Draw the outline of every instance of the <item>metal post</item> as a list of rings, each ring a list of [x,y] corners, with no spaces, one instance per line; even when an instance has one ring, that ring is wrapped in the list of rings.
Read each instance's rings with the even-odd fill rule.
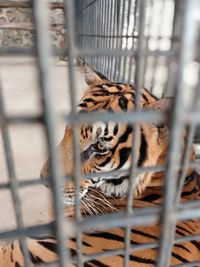
[[[170,262],[170,257],[173,241],[176,224],[176,212],[174,208],[175,206],[176,186],[178,173],[181,159],[181,142],[180,142],[183,125],[182,118],[184,117],[185,111],[183,105],[183,98],[185,85],[184,78],[184,71],[186,66],[190,61],[192,57],[192,48],[195,34],[194,29],[194,21],[191,19],[194,15],[194,11],[196,0],[188,1],[184,0],[184,7],[183,22],[181,31],[181,35],[180,52],[177,69],[177,82],[176,86],[174,103],[171,118],[171,131],[169,136],[170,140],[169,150],[167,162],[167,167],[164,185],[164,198],[163,209],[161,219],[162,226],[161,231],[160,247],[158,260],[157,267],[169,266]]]
[[[50,58],[51,54],[49,43],[50,45],[50,40],[48,32],[48,17],[46,5],[48,3],[45,1],[33,1],[33,13],[36,27],[37,35],[36,45],[37,51],[37,63],[38,65],[42,99],[44,119],[46,127],[48,140],[48,146],[50,154],[50,161],[51,173],[50,180],[52,187],[52,191],[54,199],[54,205],[56,217],[55,227],[56,239],[57,237],[58,254],[60,258],[60,266],[65,267],[70,263],[70,259],[65,250],[65,242],[66,242],[64,233],[65,233],[63,221],[63,206],[62,206],[60,190],[62,182],[61,171],[60,172],[59,160],[56,145],[56,141],[55,130],[53,130],[57,128],[57,117],[54,109],[53,100],[53,96],[52,94],[53,90],[51,80],[52,76],[50,66],[51,66],[51,62]]]

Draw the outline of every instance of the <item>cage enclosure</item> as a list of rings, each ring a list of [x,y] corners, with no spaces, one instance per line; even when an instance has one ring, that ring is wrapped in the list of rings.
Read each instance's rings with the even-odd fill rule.
[[[4,98],[0,90],[0,123],[9,179],[7,183],[0,182],[0,189],[10,189],[16,214],[17,229],[0,232],[0,239],[18,239],[24,256],[22,265],[13,260],[5,267],[16,266],[64,266],[153,266],[161,267],[174,266],[200,266],[200,206],[199,197],[200,185],[198,156],[200,152],[200,79],[200,0],[66,0],[55,3],[64,11],[65,48],[51,47],[49,36],[48,7],[52,8],[54,2],[39,1],[25,2],[32,11],[34,28],[36,37],[34,48],[19,47],[0,47],[0,55],[33,55],[36,59],[39,77],[42,112],[38,116],[20,115],[8,115],[4,107]],[[10,125],[25,124],[28,128],[30,123],[39,123],[45,127],[49,156],[50,177],[25,181],[17,181],[8,129]],[[118,135],[120,125],[126,125],[126,131],[109,151],[113,153],[119,145],[125,145],[130,135],[134,136],[129,149],[130,162],[128,169],[122,161],[125,156],[115,159],[109,170],[101,168],[104,162],[98,165],[96,171],[80,172],[85,157],[95,156],[93,147],[87,144],[87,149],[83,151],[79,139],[79,131],[84,123],[91,132],[96,122],[103,123],[106,137],[99,140],[112,143],[113,137],[107,133],[111,126],[114,135]],[[110,185],[119,186],[126,180],[126,193],[123,197],[126,201],[122,210],[94,216],[82,216],[82,201],[79,196],[83,178],[91,181],[102,189],[100,181],[105,181]],[[30,187],[38,184],[47,184],[51,187],[56,219],[50,223],[28,227],[23,223],[19,192],[20,187]],[[55,114],[54,106],[52,77],[50,57],[66,56],[68,67],[70,100],[70,113]],[[82,112],[77,112],[77,82],[74,71],[77,57],[80,65],[85,65],[88,71],[94,69],[98,79],[104,77],[94,90],[105,87],[107,93],[94,93],[84,98],[79,106]],[[65,160],[68,169],[71,154],[73,154],[73,175],[62,173],[57,150],[56,131],[59,120],[65,121],[73,130],[70,154]],[[142,164],[148,157],[148,150],[157,151],[157,147],[151,148],[148,138],[154,135],[155,128],[151,128],[148,137],[141,129],[141,125],[154,125],[162,139],[166,131],[169,136],[166,147],[166,162],[158,161],[152,165]],[[139,176],[144,173],[148,175],[164,173],[163,184],[156,187],[156,191],[152,191],[153,186],[147,186],[151,193],[142,199],[146,204],[141,206],[135,202],[133,189]],[[63,205],[60,187],[71,178],[74,183],[74,218],[63,218]],[[106,107],[106,114],[97,105],[96,98],[107,97],[108,91],[114,100],[122,96],[123,104],[119,105],[120,113]],[[58,252],[58,257],[42,258],[38,249],[35,255],[28,244],[34,240],[51,252]],[[134,110],[128,110],[127,98],[114,90],[124,90],[124,86],[134,91],[133,95]],[[141,105],[141,98],[148,103],[147,94],[149,98],[160,103],[165,103],[167,108],[152,104],[145,110]],[[104,194],[94,193],[96,205],[101,197],[107,199],[108,195]],[[12,4],[16,6],[17,1],[1,1],[2,8]],[[103,145],[98,160],[108,155]],[[197,158],[190,158],[190,152],[194,145]],[[185,144],[183,152],[181,148],[183,130]],[[0,248],[4,251],[7,244],[0,242]],[[48,234],[54,235],[54,240],[43,236]],[[195,188],[184,189],[195,182]],[[161,140],[157,137],[156,145],[159,147]],[[186,175],[189,168],[193,170],[190,175]],[[119,168],[112,167],[119,161]],[[68,239],[73,245],[65,245]],[[87,109],[89,105],[95,105],[92,109]],[[75,237],[69,237],[73,230]],[[6,254],[0,256],[0,263]],[[87,207],[93,205],[91,199]],[[105,247],[101,247],[101,242],[105,242]],[[138,160],[137,150],[141,156]],[[118,157],[122,150],[120,146]],[[102,131],[96,135],[101,136]],[[13,251],[11,259],[15,256]],[[165,98],[164,102],[158,101]],[[31,241],[26,239],[31,236]],[[169,100],[172,105],[168,106]]]

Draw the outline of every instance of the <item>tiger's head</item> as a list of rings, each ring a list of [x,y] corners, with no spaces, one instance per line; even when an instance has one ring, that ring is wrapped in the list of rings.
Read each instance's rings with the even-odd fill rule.
[[[139,126],[139,136],[136,151],[132,151],[132,145],[134,136],[133,125],[121,122],[109,122],[84,123],[80,125],[79,139],[80,143],[81,172],[85,174],[91,173],[95,173],[96,177],[92,179],[81,179],[80,199],[89,201],[88,194],[96,189],[108,196],[113,196],[116,198],[122,198],[126,196],[129,184],[129,176],[117,175],[106,176],[104,177],[97,175],[102,172],[108,172],[118,170],[126,170],[130,169],[132,160],[132,153],[136,157],[138,166],[154,166],[164,163],[168,144],[168,127],[164,124],[159,125],[155,123],[141,123]],[[88,65],[82,62],[82,66],[85,74],[85,79],[88,85],[85,93],[78,105],[78,112],[87,112],[98,111],[106,115],[110,112],[118,113],[134,111],[135,105],[135,90],[133,85],[112,82],[99,73],[95,71]],[[67,127],[62,140],[57,149],[61,155],[63,168],[66,175],[73,175],[73,151],[72,146],[73,128]],[[146,89],[141,89],[141,108],[146,109],[159,109],[168,110],[171,104],[171,99],[165,98],[159,100],[148,92]],[[148,173],[139,173],[135,179],[133,188],[135,197],[139,197],[146,187],[150,185],[156,176],[152,171]],[[62,190],[64,204],[69,206],[74,204],[74,186],[72,182],[66,182],[65,186]],[[41,177],[46,177],[50,176],[49,159],[42,168],[41,173]]]

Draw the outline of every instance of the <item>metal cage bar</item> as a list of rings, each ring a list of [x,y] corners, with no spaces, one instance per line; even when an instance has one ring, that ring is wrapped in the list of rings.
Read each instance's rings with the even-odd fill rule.
[[[53,92],[51,81],[50,57],[51,53],[49,45],[50,43],[48,28],[48,17],[46,7],[47,1],[33,1],[33,15],[35,22],[37,34],[36,35],[37,37],[36,42],[37,62],[39,71],[39,75],[41,90],[42,103],[43,105],[44,123],[46,127],[46,132],[48,143],[48,147],[50,155],[50,165],[51,171],[50,182],[52,186],[52,190],[54,201],[54,205],[56,216],[55,226],[54,230],[56,235],[57,240],[58,254],[60,258],[60,266],[63,267],[67,266],[66,261],[69,265],[70,261],[70,258],[67,254],[64,248],[65,240],[64,241],[65,233],[63,223],[62,203],[60,194],[61,180],[61,173],[60,169],[58,156],[57,152],[55,134],[54,130],[56,127],[57,120],[55,111],[54,109],[52,92]]]
[[[14,161],[13,159],[10,141],[9,135],[7,127],[7,123],[6,118],[4,105],[3,101],[2,90],[1,80],[0,82],[0,117],[3,125],[2,130],[2,135],[4,148],[5,152],[7,168],[8,172],[9,180],[10,181],[9,185],[12,197],[13,204],[15,213],[15,217],[17,224],[17,231],[23,230],[24,226],[22,214],[21,203],[19,194],[16,176],[15,171]],[[27,266],[30,265],[30,261],[26,244],[25,238],[21,237],[20,239],[19,237],[20,244],[25,257],[24,259]]]
[[[69,67],[69,81],[71,101],[71,111],[72,115],[76,113],[76,95],[75,91],[76,89],[75,78],[74,74],[73,61],[76,56],[76,52],[74,48],[75,46],[75,17],[74,2],[69,0],[65,0],[65,12],[67,25],[69,41],[68,47],[69,49],[68,53]],[[73,173],[74,177],[75,189],[75,216],[77,221],[81,221],[81,212],[79,195],[80,189],[80,159],[79,136],[79,126],[74,119],[72,123],[73,129],[73,151],[74,169]],[[77,227],[76,231],[77,247],[76,246],[77,251],[77,255],[78,259],[77,260],[78,266],[83,267],[82,258],[82,249],[81,251],[82,243],[82,234]]]
[[[200,124],[199,107],[191,107],[185,111],[183,107],[183,99],[185,84],[183,75],[185,66],[193,59],[190,48],[194,45],[196,36],[194,10],[198,0],[170,0],[174,8],[174,14],[171,33],[168,37],[171,45],[169,49],[150,49],[149,44],[152,38],[150,31],[152,20],[147,18],[148,12],[152,11],[157,1],[153,0],[78,0],[74,1],[64,0],[64,3],[56,3],[56,7],[64,8],[68,41],[67,49],[51,49],[48,33],[48,21],[46,1],[33,1],[29,3],[23,3],[24,7],[33,8],[33,12],[36,30],[36,49],[14,48],[0,48],[0,54],[36,55],[39,73],[40,93],[42,100],[42,114],[35,116],[11,116],[6,114],[3,107],[3,99],[0,92],[0,124],[3,136],[10,181],[6,183],[0,183],[0,190],[10,188],[13,196],[18,228],[0,233],[0,239],[6,239],[17,238],[24,241],[26,236],[30,235],[55,233],[58,244],[59,259],[55,262],[39,265],[43,266],[66,266],[73,262],[80,267],[90,260],[119,254],[124,256],[124,266],[129,266],[129,255],[133,252],[150,248],[159,248],[158,267],[170,266],[169,260],[172,246],[188,240],[200,240],[200,233],[195,236],[174,237],[175,226],[177,220],[183,221],[193,218],[200,218],[200,201],[192,201],[188,203],[179,203],[180,195],[184,180],[185,171],[188,166],[196,167],[200,165],[199,161],[189,162],[189,152],[196,126]],[[148,59],[153,58],[151,83],[156,85],[156,70],[159,65],[160,57],[165,59],[168,76],[162,88],[164,96],[170,87],[174,89],[175,99],[170,117],[171,124],[170,142],[167,166],[143,167],[137,166],[136,157],[132,156],[132,166],[130,171],[116,171],[98,174],[104,177],[121,173],[130,176],[130,180],[127,205],[127,211],[86,218],[82,218],[79,195],[80,177],[94,178],[96,174],[82,175],[80,171],[79,127],[83,122],[90,123],[97,121],[109,122],[107,121],[130,123],[134,127],[133,151],[137,148],[138,125],[142,123],[163,123],[169,118],[167,112],[155,111],[145,111],[140,109],[140,89],[145,85],[148,68]],[[92,112],[88,114],[78,114],[76,110],[76,82],[74,72],[74,60],[77,55],[83,56],[93,67],[115,81],[135,82],[136,88],[136,108],[135,112],[114,114],[110,112],[106,115],[96,112]],[[47,145],[50,154],[51,176],[44,180],[33,179],[29,181],[16,181],[15,176],[11,150],[7,131],[7,127],[12,124],[22,124],[39,123],[45,126],[48,139]],[[34,226],[25,228],[21,220],[21,212],[18,191],[21,187],[38,185],[36,184],[47,184],[52,186],[55,206],[56,220],[52,223]],[[150,171],[166,171],[164,199],[163,207],[144,208],[132,210],[133,192],[132,188],[137,174]],[[67,54],[69,66],[69,81],[71,108],[71,114],[56,114],[53,107],[50,60],[51,56]],[[95,228],[99,230],[108,228],[109,227],[123,227],[126,231],[124,248],[101,252],[83,256],[82,247],[82,232]],[[58,120],[62,120],[73,127],[73,142],[74,172],[72,177],[62,177],[60,170],[58,157],[56,152],[55,129]],[[131,245],[130,234],[132,226],[146,226],[157,222],[160,217],[162,222],[162,229],[160,242],[150,242],[145,244]],[[75,218],[70,222],[63,219],[60,197],[60,186],[64,179],[74,179],[76,200],[75,209]],[[184,125],[189,125],[189,133],[183,160],[183,164],[180,175],[181,178],[177,189],[173,179],[180,168],[180,133]],[[75,229],[77,242],[77,259],[71,259],[69,251],[65,248],[66,228]],[[161,22],[157,35],[153,37],[154,41],[159,44],[163,37],[161,33]],[[30,262],[26,249],[26,244],[22,241],[25,255],[25,263],[28,267]],[[3,1],[0,5],[7,7],[12,4],[18,7],[18,2],[8,1]],[[200,265],[200,261],[172,266],[176,267]],[[164,10],[169,0],[160,0]],[[55,8],[53,4],[49,3],[48,8]]]
[[[183,22],[182,26],[181,37],[180,54],[178,62],[177,83],[175,93],[174,105],[171,120],[171,126],[170,141],[168,159],[165,179],[164,190],[164,201],[163,210],[161,216],[162,223],[160,245],[159,256],[157,266],[161,267],[164,266],[169,266],[170,256],[171,256],[172,242],[175,230],[176,224],[176,219],[174,206],[176,197],[176,189],[175,182],[174,178],[179,169],[177,167],[181,162],[181,142],[180,144],[181,131],[183,126],[181,122],[181,117],[184,116],[183,101],[183,97],[185,85],[183,76],[185,67],[190,61],[192,57],[191,52],[193,50],[188,50],[188,47],[192,48],[194,41],[194,23],[191,19],[195,6],[195,0],[190,2],[184,0],[184,5]],[[187,31],[190,31],[190,36],[188,37]],[[180,5],[182,5],[182,2],[176,2]]]

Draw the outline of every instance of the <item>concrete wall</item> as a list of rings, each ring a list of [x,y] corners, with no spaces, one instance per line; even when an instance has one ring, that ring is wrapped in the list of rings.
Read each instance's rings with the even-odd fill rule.
[[[33,30],[27,30],[7,29],[0,29],[0,46],[9,47],[7,46],[29,47],[33,45],[34,41],[35,31]],[[5,24],[14,23],[19,25],[19,23],[32,23],[32,18],[31,9],[25,8],[0,8],[0,24]],[[62,26],[56,26],[56,31],[52,31],[51,33],[52,39],[52,43],[59,47],[62,40],[63,40],[63,36],[64,30]],[[55,10],[50,10],[50,22],[53,23],[63,23],[64,19],[63,18],[63,10],[59,9],[53,9]]]

